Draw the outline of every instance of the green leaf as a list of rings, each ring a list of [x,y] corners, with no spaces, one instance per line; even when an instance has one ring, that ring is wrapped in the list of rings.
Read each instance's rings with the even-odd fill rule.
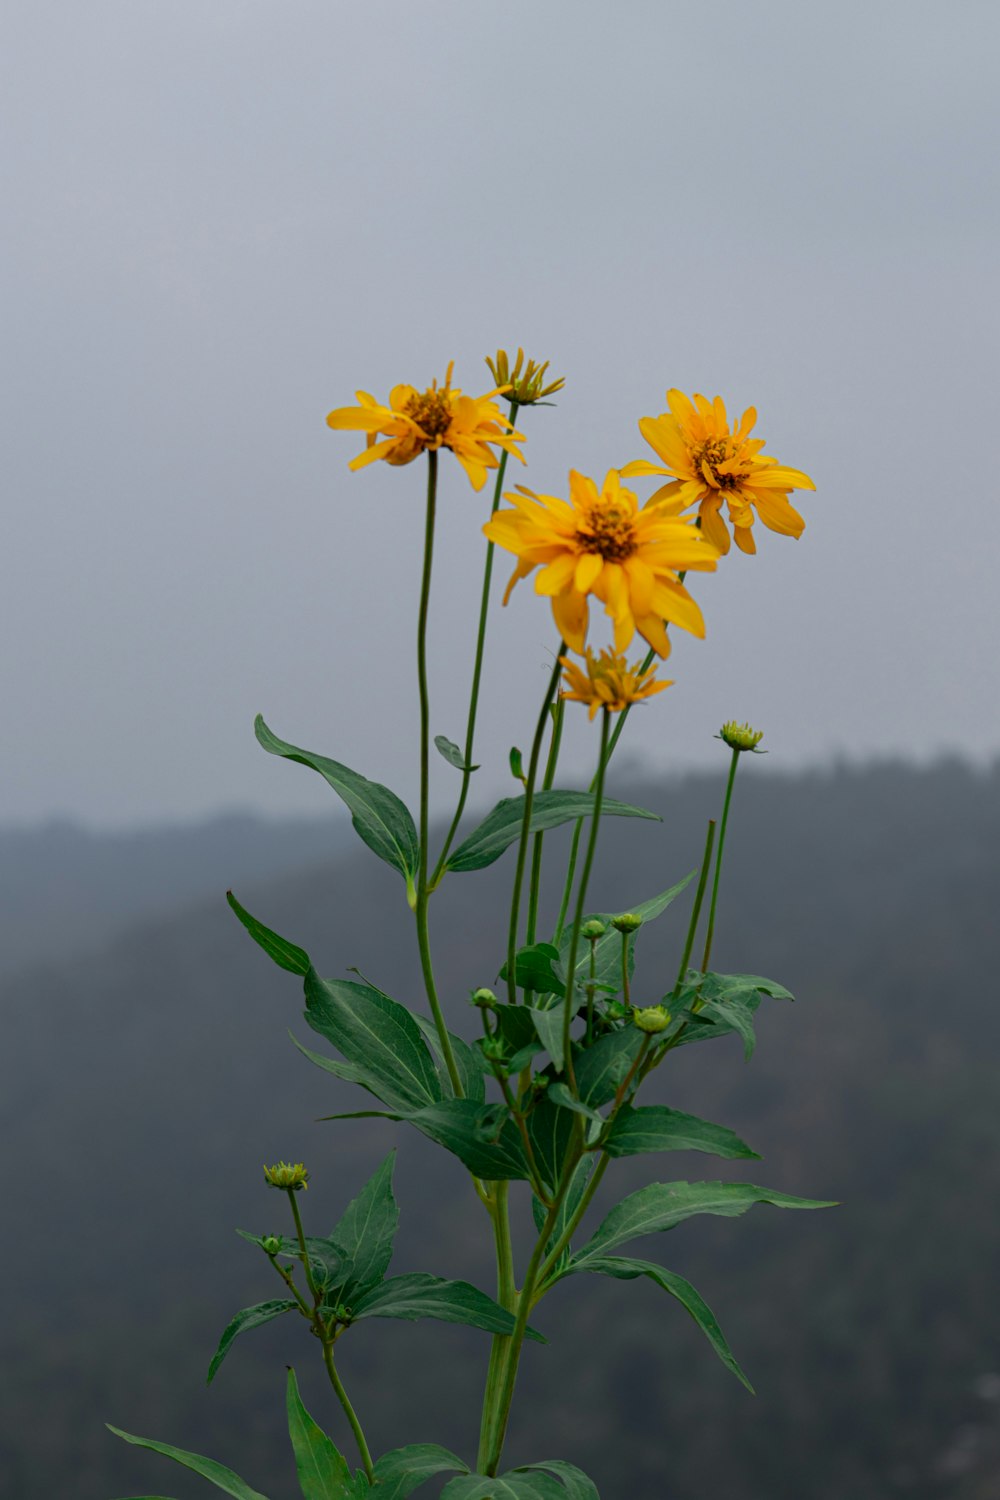
[[[594,1155],[587,1155],[577,1165],[568,1190],[559,1209],[555,1223],[545,1248],[547,1256],[565,1230],[571,1218],[578,1208],[594,1167]],[[541,1234],[548,1216],[548,1209],[534,1196],[532,1202],[532,1212],[537,1231]],[[568,1246],[561,1252],[552,1280],[558,1279],[558,1273],[570,1258],[571,1250]]]
[[[206,1383],[211,1383],[234,1341],[240,1334],[263,1325],[288,1312],[296,1310],[298,1304],[293,1300],[281,1299],[261,1303],[245,1309],[236,1314],[225,1329],[220,1339],[218,1347],[210,1363]]]
[[[702,994],[707,994],[714,998],[731,998],[735,995],[756,992],[765,994],[772,998],[794,1001],[792,993],[776,982],[760,976],[744,974],[722,974],[711,971],[703,976]]]
[[[413,818],[403,802],[390,790],[335,761],[295,747],[277,738],[258,714],[255,723],[255,733],[258,741],[267,752],[303,764],[318,772],[341,798],[350,811],[354,828],[362,839],[376,854],[404,875],[409,893],[413,893],[419,861],[419,844]]]
[[[754,1389],[733,1354],[711,1309],[693,1286],[683,1278],[653,1263],[637,1259],[618,1257],[595,1258],[579,1269],[620,1279],[633,1279],[644,1275],[677,1299],[687,1310],[710,1343],[721,1361],[753,1395]]]
[[[259,1492],[254,1490],[230,1469],[212,1460],[173,1446],[130,1434],[106,1423],[109,1430],[127,1442],[161,1454],[204,1477],[236,1500],[268,1500]]]
[[[467,763],[459,746],[442,734],[434,737],[434,744],[446,761],[460,771],[472,773],[481,767]]]
[[[348,1278],[338,1290],[338,1299],[349,1304],[382,1281],[391,1261],[394,1239],[398,1228],[399,1212],[392,1190],[392,1179],[395,1151],[391,1151],[356,1198],[352,1200],[331,1233],[331,1239],[343,1247],[350,1270]]]
[[[323,980],[311,967],[304,981],[307,1004],[306,1018],[311,1027],[332,1042],[348,1061],[379,1081],[379,1097],[392,1106],[416,1108],[441,1100],[441,1084],[430,1054],[411,1012],[377,989],[351,981]]]
[[[521,948],[515,955],[515,980],[517,987],[545,993],[565,995],[564,981],[557,975],[553,966],[559,959],[559,949],[551,943],[541,942]],[[508,967],[505,962],[498,977],[505,982],[508,976]]]
[[[478,828],[452,852],[446,867],[456,872],[482,869],[493,863],[513,843],[520,837],[524,814],[524,796],[501,799]],[[534,794],[529,831],[533,833],[552,828],[593,813],[594,794],[568,791],[541,791]],[[659,815],[612,799],[605,799],[602,805],[603,815],[636,817],[660,821]]]
[[[547,1099],[552,1086],[537,1101],[528,1117],[527,1124],[528,1134],[540,1173],[548,1187],[554,1190],[561,1175],[563,1166],[573,1135],[573,1121],[571,1113]]]
[[[447,1032],[465,1097],[481,1104],[485,1099],[484,1061],[480,1052],[455,1034]],[[451,1080],[444,1062],[444,1057],[436,1026],[427,1018],[415,1013],[414,1018],[426,1040],[441,1064],[438,1071],[444,1098],[454,1097]]]
[[[605,1035],[580,1053],[575,1062],[575,1070],[578,1092],[584,1103],[595,1109],[612,1099],[627,1075],[642,1045],[644,1035],[635,1027],[631,1025]]]
[[[565,1500],[600,1500],[599,1494],[593,1482],[577,1467],[561,1460],[548,1460],[533,1464],[514,1472],[524,1472],[547,1471],[563,1481]]]
[[[306,952],[258,922],[238,901],[231,890],[226,892],[228,903],[240,921],[258,944],[278,966],[303,978],[309,969],[311,960]]]
[[[815,1209],[835,1206],[832,1202],[806,1199],[744,1183],[701,1182],[697,1183],[674,1182],[665,1184],[653,1183],[633,1193],[611,1210],[590,1241],[574,1259],[573,1268],[583,1268],[589,1259],[603,1256],[616,1245],[648,1234],[670,1230],[682,1221],[699,1214],[738,1217],[757,1203],[792,1209]]]
[[[748,1146],[731,1130],[683,1112],[657,1105],[635,1107],[627,1106],[619,1111],[602,1145],[609,1156],[618,1157],[668,1150],[696,1150],[729,1159],[759,1159],[759,1155]]]
[[[699,1014],[690,1016],[680,1028],[672,1045],[676,1047],[693,1044],[702,1040],[715,1039],[729,1034],[738,1029],[734,1024],[720,1025],[714,1018],[702,1020]],[[730,997],[730,1008],[742,1008],[748,1017],[752,1016],[761,1005],[761,994],[755,991],[746,991],[742,994]],[[683,1022],[684,1017],[677,1017]]]
[[[556,1480],[545,1474],[518,1470],[494,1477],[475,1475],[463,1476],[450,1481],[441,1492],[440,1500],[567,1500],[566,1492]]]
[[[484,1180],[527,1180],[530,1174],[521,1139],[516,1127],[500,1106],[478,1104],[471,1100],[450,1099],[409,1114],[405,1117],[427,1136],[455,1154],[474,1175]]]
[[[621,988],[621,934],[609,924],[617,913],[591,913],[584,917],[584,921],[599,920],[606,926],[605,934],[594,943],[595,983],[612,993],[617,993]],[[641,917],[644,926],[660,915],[690,883],[696,872],[692,871],[679,882],[667,890],[639,905],[619,908],[619,911],[627,910]],[[590,943],[581,941],[578,947],[576,970],[578,984],[585,985],[590,979]],[[571,927],[564,931],[560,940],[560,961],[556,968],[560,979],[565,982],[572,932]],[[635,940],[629,944],[628,964],[630,977],[635,971]]]
[[[292,1032],[288,1032],[293,1044],[311,1062],[339,1079],[357,1084],[384,1102],[396,1104],[403,1104],[398,1095],[373,1073],[361,1067],[314,1052],[299,1042]],[[381,1114],[381,1111],[361,1111],[343,1115],[331,1116],[326,1118],[353,1118],[359,1115]],[[391,1114],[391,1118],[399,1118],[398,1114]]]
[[[294,1454],[297,1473],[303,1500],[353,1500],[354,1481],[347,1463],[332,1441],[315,1422],[302,1403],[294,1370],[289,1368],[286,1397],[288,1428]]]
[[[560,1082],[555,1082],[547,1088],[546,1098],[558,1107],[578,1114],[587,1119],[589,1127],[586,1139],[588,1145],[596,1141],[604,1127],[605,1121],[599,1113],[574,1097],[567,1086]]]
[[[563,1007],[561,1004],[552,1008],[524,1007],[532,1018],[536,1032],[544,1048],[548,1052],[557,1071],[562,1072],[565,1064],[564,1051],[563,1016]]]
[[[388,1279],[361,1298],[351,1310],[355,1321],[369,1317],[384,1317],[412,1321],[427,1318],[479,1328],[492,1333],[509,1335],[515,1327],[515,1318],[491,1298],[467,1282],[447,1280],[423,1273],[413,1273]],[[529,1329],[526,1335],[540,1342],[545,1340],[536,1331]]]
[[[697,1015],[709,1017],[722,1030],[736,1032],[743,1040],[745,1061],[749,1062],[755,1049],[756,1037],[751,1012],[736,1000],[721,1000],[717,1001],[702,999]]]
[[[375,1483],[370,1492],[380,1500],[405,1500],[412,1492],[429,1479],[441,1473],[455,1471],[468,1474],[468,1466],[452,1452],[436,1444],[413,1444],[392,1451],[381,1456],[374,1465]]]
[[[514,1054],[536,1042],[536,1029],[530,1008],[520,1005],[504,1004],[494,1006],[494,1016],[497,1029],[509,1052]]]

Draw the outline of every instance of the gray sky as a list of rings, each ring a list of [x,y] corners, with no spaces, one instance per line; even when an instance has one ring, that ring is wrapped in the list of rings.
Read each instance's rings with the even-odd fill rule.
[[[356,437],[327,430],[326,411],[401,380],[424,386],[455,357],[457,382],[476,393],[489,387],[483,354],[520,343],[568,379],[557,408],[524,414],[529,484],[559,493],[570,465],[596,475],[646,453],[635,419],[663,410],[668,385],[757,406],[768,450],[817,479],[799,543],[757,529],[759,557],[735,555],[693,585],[709,623],[707,641],[680,640],[670,661],[676,685],[631,720],[633,752],[664,770],[725,753],[710,738],[723,717],[747,717],[766,729],[772,767],[892,752],[996,754],[1000,741],[996,668],[1000,526],[995,465],[997,322],[996,64],[1000,14],[993,0],[795,3],[505,3],[297,0],[7,0],[0,53],[4,238],[1,821],[68,813],[96,824],[126,824],[241,804],[278,812],[328,806],[320,779],[259,752],[249,726],[258,708],[283,737],[341,759],[413,798],[415,717],[413,658],[423,467],[347,472]],[[434,731],[461,738],[486,499],[446,462],[435,611]],[[483,720],[478,798],[508,791],[506,747],[528,740],[555,635],[548,608],[527,583],[491,625],[492,707]],[[567,775],[589,766],[594,747],[580,711],[567,752]],[[441,761],[435,793],[440,806],[458,779]]]

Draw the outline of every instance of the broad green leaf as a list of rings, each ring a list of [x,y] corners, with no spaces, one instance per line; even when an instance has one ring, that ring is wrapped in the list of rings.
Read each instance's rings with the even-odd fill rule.
[[[696,1150],[729,1159],[759,1159],[759,1155],[746,1145],[733,1131],[695,1116],[663,1106],[626,1106],[618,1112],[603,1143],[605,1150],[612,1158],[668,1150]]]
[[[211,1383],[234,1341],[241,1334],[263,1325],[288,1312],[296,1310],[297,1304],[294,1300],[280,1299],[266,1302],[241,1310],[229,1323],[221,1336],[218,1347],[210,1363],[206,1383]]]
[[[447,1032],[465,1097],[481,1104],[485,1099],[484,1061],[480,1052],[453,1033]],[[443,1098],[454,1097],[450,1076],[444,1063],[443,1053],[436,1026],[431,1020],[416,1013],[414,1019],[441,1065],[438,1069]]]
[[[478,765],[467,764],[462,751],[458,745],[442,734],[434,737],[435,746],[446,761],[457,769],[463,772],[467,770],[471,773],[479,769]]]
[[[563,1482],[565,1500],[600,1500],[599,1494],[593,1482],[578,1467],[561,1460],[547,1460],[527,1466],[523,1469],[515,1472],[531,1472],[542,1470],[558,1477]]]
[[[528,1117],[527,1124],[528,1133],[541,1176],[550,1189],[554,1189],[561,1176],[568,1149],[573,1138],[574,1128],[573,1117],[569,1112],[548,1099],[549,1089],[540,1097]]]
[[[227,901],[231,908],[254,940],[280,968],[302,977],[309,971],[310,959],[305,951],[274,932],[255,919],[239,902],[231,891],[226,891]]]
[[[388,1269],[399,1221],[399,1212],[392,1190],[392,1179],[395,1151],[391,1151],[356,1198],[352,1200],[331,1233],[331,1239],[343,1247],[350,1269],[348,1278],[339,1289],[339,1298],[349,1305],[357,1298],[381,1282]]]
[[[618,911],[587,914],[582,921],[599,920],[606,926],[605,934],[594,943],[595,977],[596,984],[615,993],[621,988],[621,934],[609,924]],[[620,911],[628,910],[641,917],[644,926],[660,915],[690,883],[696,872],[692,870],[687,876],[667,890],[639,905],[619,908]],[[578,944],[576,968],[577,982],[584,987],[590,979],[590,943],[582,941]],[[560,942],[560,962],[556,967],[557,973],[564,984],[572,935],[572,927],[563,932]],[[635,971],[635,940],[629,944],[628,964],[630,977]],[[641,927],[636,936],[641,935]]]
[[[412,1014],[404,1007],[371,986],[350,981],[324,980],[311,967],[304,983],[307,1004],[306,1019],[312,1028],[328,1039],[349,1062],[379,1080],[379,1097],[391,1105],[399,1103],[416,1109],[441,1099],[441,1086],[435,1065]]]
[[[493,863],[513,843],[520,837],[524,814],[524,796],[501,799],[478,828],[452,852],[446,868],[456,872],[482,869]],[[534,794],[529,830],[530,834],[545,830],[592,814],[594,801],[593,794],[567,791],[541,791]],[[601,812],[606,816],[625,816],[661,821],[657,814],[611,799],[604,799]]]
[[[471,1100],[450,1099],[408,1114],[409,1121],[433,1140],[455,1154],[474,1175],[484,1180],[503,1180],[528,1179],[530,1174],[521,1139],[516,1127],[503,1110],[495,1106],[477,1104]]]
[[[562,1073],[564,1065],[563,1004],[547,1009],[535,1006],[521,1008],[527,1009],[532,1019],[538,1036],[544,1048],[548,1052],[557,1071]]]
[[[571,1218],[578,1208],[594,1167],[594,1155],[584,1157],[577,1165],[568,1190],[561,1205],[545,1248],[546,1256],[564,1232]],[[548,1216],[548,1211],[536,1197],[532,1198],[532,1212],[537,1232],[542,1233]],[[560,1270],[570,1258],[571,1251],[568,1246],[561,1254],[556,1269]]]
[[[339,1079],[357,1084],[387,1104],[407,1107],[396,1091],[387,1085],[371,1071],[355,1065],[314,1052],[299,1042],[292,1032],[288,1032],[293,1044],[311,1062]],[[381,1111],[362,1111],[342,1116],[332,1116],[327,1118],[352,1118],[358,1115],[381,1114]],[[392,1114],[392,1119],[399,1116]]]
[[[522,948],[515,954],[515,978],[517,987],[542,993],[565,994],[564,981],[557,975],[553,966],[559,960],[559,949],[551,943],[541,942]],[[505,982],[508,975],[508,967],[505,962],[498,977]]]
[[[612,1099],[627,1075],[642,1045],[643,1035],[636,1027],[629,1025],[624,1028],[607,1034],[579,1053],[574,1063],[578,1092],[584,1103],[595,1109]]]
[[[303,1500],[352,1500],[354,1489],[353,1477],[346,1461],[332,1441],[309,1414],[301,1400],[294,1370],[289,1367],[286,1396],[287,1420]]]
[[[115,1427],[111,1424],[106,1424],[109,1430],[127,1442],[161,1454],[204,1477],[235,1500],[268,1500],[261,1493],[253,1489],[230,1469],[214,1461],[176,1447],[156,1441],[135,1436]]]
[[[611,1210],[590,1241],[574,1259],[574,1268],[584,1269],[586,1260],[603,1256],[616,1245],[648,1234],[670,1230],[682,1221],[699,1214],[738,1217],[757,1203],[792,1209],[815,1209],[835,1206],[832,1202],[805,1199],[745,1183],[702,1182],[696,1183],[674,1182],[665,1184],[653,1183],[633,1193]]]
[[[731,1350],[713,1313],[695,1288],[683,1278],[653,1263],[638,1259],[611,1256],[589,1260],[580,1270],[621,1279],[633,1279],[644,1275],[677,1299],[686,1309],[709,1341],[721,1361],[753,1395],[754,1390]],[[571,1264],[570,1271],[577,1269]]]
[[[536,1029],[530,1008],[520,1005],[505,1004],[497,1004],[493,1013],[497,1030],[502,1038],[509,1053],[515,1054],[536,1042]]]
[[[370,1492],[380,1500],[406,1500],[413,1490],[440,1473],[458,1471],[467,1475],[469,1467],[452,1452],[436,1444],[413,1444],[392,1451],[381,1456],[374,1465],[375,1483]]]
[[[566,1491],[555,1479],[546,1474],[523,1471],[511,1471],[503,1475],[492,1477],[477,1475],[464,1476],[451,1480],[441,1492],[440,1500],[567,1500]]]
[[[703,998],[698,1013],[711,1019],[714,1024],[726,1031],[736,1032],[743,1041],[745,1061],[750,1062],[756,1043],[756,1037],[751,1013],[735,999],[721,1000],[716,1001]]]
[[[302,764],[318,772],[341,798],[350,810],[353,825],[360,837],[376,854],[403,874],[412,900],[419,860],[418,836],[412,816],[402,801],[387,788],[333,760],[295,747],[277,738],[258,714],[255,723],[255,733],[258,741],[267,752]]]
[[[546,1094],[547,1099],[558,1107],[579,1114],[588,1121],[588,1129],[586,1137],[587,1145],[596,1141],[605,1124],[603,1117],[596,1111],[573,1096],[568,1087],[559,1081],[550,1085]]]
[[[423,1273],[412,1273],[387,1280],[360,1299],[351,1310],[355,1321],[369,1317],[384,1317],[412,1321],[427,1318],[479,1328],[492,1333],[510,1335],[515,1325],[514,1317],[490,1297],[467,1282],[447,1280]],[[541,1342],[545,1340],[536,1331],[528,1329],[527,1336]]]
[[[720,1038],[729,1034],[737,1028],[731,1024],[723,1026],[717,1023],[715,1019],[701,1020],[697,1015],[693,1015],[682,1024],[672,1044],[677,1047],[692,1044],[703,1040]],[[753,1015],[761,1004],[761,994],[755,991],[746,991],[741,994],[731,996],[729,1002],[731,1008],[739,1007],[746,1011],[748,1017]]]
[[[765,994],[772,998],[794,1001],[792,993],[776,982],[760,976],[744,974],[724,974],[711,971],[703,976],[702,994],[707,994],[714,998],[727,998],[748,992],[757,992]]]

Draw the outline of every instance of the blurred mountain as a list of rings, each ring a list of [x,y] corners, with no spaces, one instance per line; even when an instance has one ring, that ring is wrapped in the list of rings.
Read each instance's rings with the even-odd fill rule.
[[[515,1405],[508,1461],[565,1454],[594,1476],[604,1500],[994,1500],[1000,1493],[1000,1014],[996,986],[996,913],[1000,888],[1000,766],[980,773],[956,763],[919,771],[899,764],[784,777],[751,760],[740,769],[723,890],[715,966],[770,975],[791,987],[798,1003],[761,1008],[758,1053],[747,1067],[735,1038],[680,1050],[654,1078],[653,1098],[731,1125],[765,1160],[726,1164],[690,1154],[630,1159],[608,1172],[593,1218],[644,1181],[725,1176],[842,1202],[824,1214],[783,1214],[761,1207],[740,1220],[693,1221],[636,1249],[691,1278],[714,1309],[759,1393],[754,1400],[724,1370],[681,1309],[649,1284],[580,1279],[560,1286],[535,1317],[551,1344],[529,1348]],[[5,981],[0,1085],[8,1275],[0,1354],[8,1378],[0,1413],[3,1500],[169,1493],[181,1500],[212,1494],[202,1481],[108,1436],[103,1421],[214,1455],[276,1500],[295,1495],[281,1412],[284,1364],[295,1363],[309,1407],[346,1446],[347,1438],[304,1329],[286,1320],[241,1339],[210,1391],[203,1376],[220,1331],[236,1308],[274,1295],[266,1263],[233,1229],[281,1229],[283,1203],[261,1185],[260,1162],[283,1157],[310,1164],[307,1221],[324,1233],[379,1159],[398,1142],[397,1190],[403,1217],[394,1271],[426,1270],[493,1285],[486,1222],[460,1165],[410,1130],[381,1121],[314,1122],[365,1097],[309,1065],[286,1040],[289,1027],[310,1045],[298,981],[272,967],[225,908],[224,885],[333,975],[354,964],[395,997],[421,1007],[412,924],[398,877],[356,842],[326,864],[264,872],[263,834],[243,859],[212,852],[208,829],[185,895],[180,862],[169,915],[160,900],[136,907],[129,931],[72,959],[59,947]],[[351,1331],[339,1364],[376,1450],[408,1441],[442,1441],[471,1458],[487,1336],[433,1324],[384,1324]],[[694,865],[722,789],[716,776],[643,786],[615,777],[611,791],[661,813],[663,825],[612,819],[603,831],[592,909],[624,909],[670,885]],[[455,1029],[474,1031],[468,989],[492,981],[503,954],[510,855],[490,870],[447,880],[431,905],[440,987]],[[640,936],[635,997],[654,1001],[670,986],[688,911],[680,901]],[[47,931],[46,880],[36,875],[37,904],[22,897],[22,926]],[[95,835],[86,880],[99,886],[106,864]],[[199,900],[209,872],[226,870],[215,896]],[[132,884],[163,878],[134,857]],[[554,870],[566,840],[552,835],[545,844]]]

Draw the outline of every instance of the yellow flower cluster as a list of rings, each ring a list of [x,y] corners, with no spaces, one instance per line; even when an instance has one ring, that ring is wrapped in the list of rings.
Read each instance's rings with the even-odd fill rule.
[[[628,664],[624,655],[605,649],[596,658],[591,648],[585,648],[583,669],[567,657],[559,658],[565,669],[564,681],[569,685],[561,693],[562,698],[587,704],[591,721],[602,708],[612,712],[618,712],[633,704],[662,691],[670,685],[670,681],[655,681],[655,667],[643,672],[640,663]]]

